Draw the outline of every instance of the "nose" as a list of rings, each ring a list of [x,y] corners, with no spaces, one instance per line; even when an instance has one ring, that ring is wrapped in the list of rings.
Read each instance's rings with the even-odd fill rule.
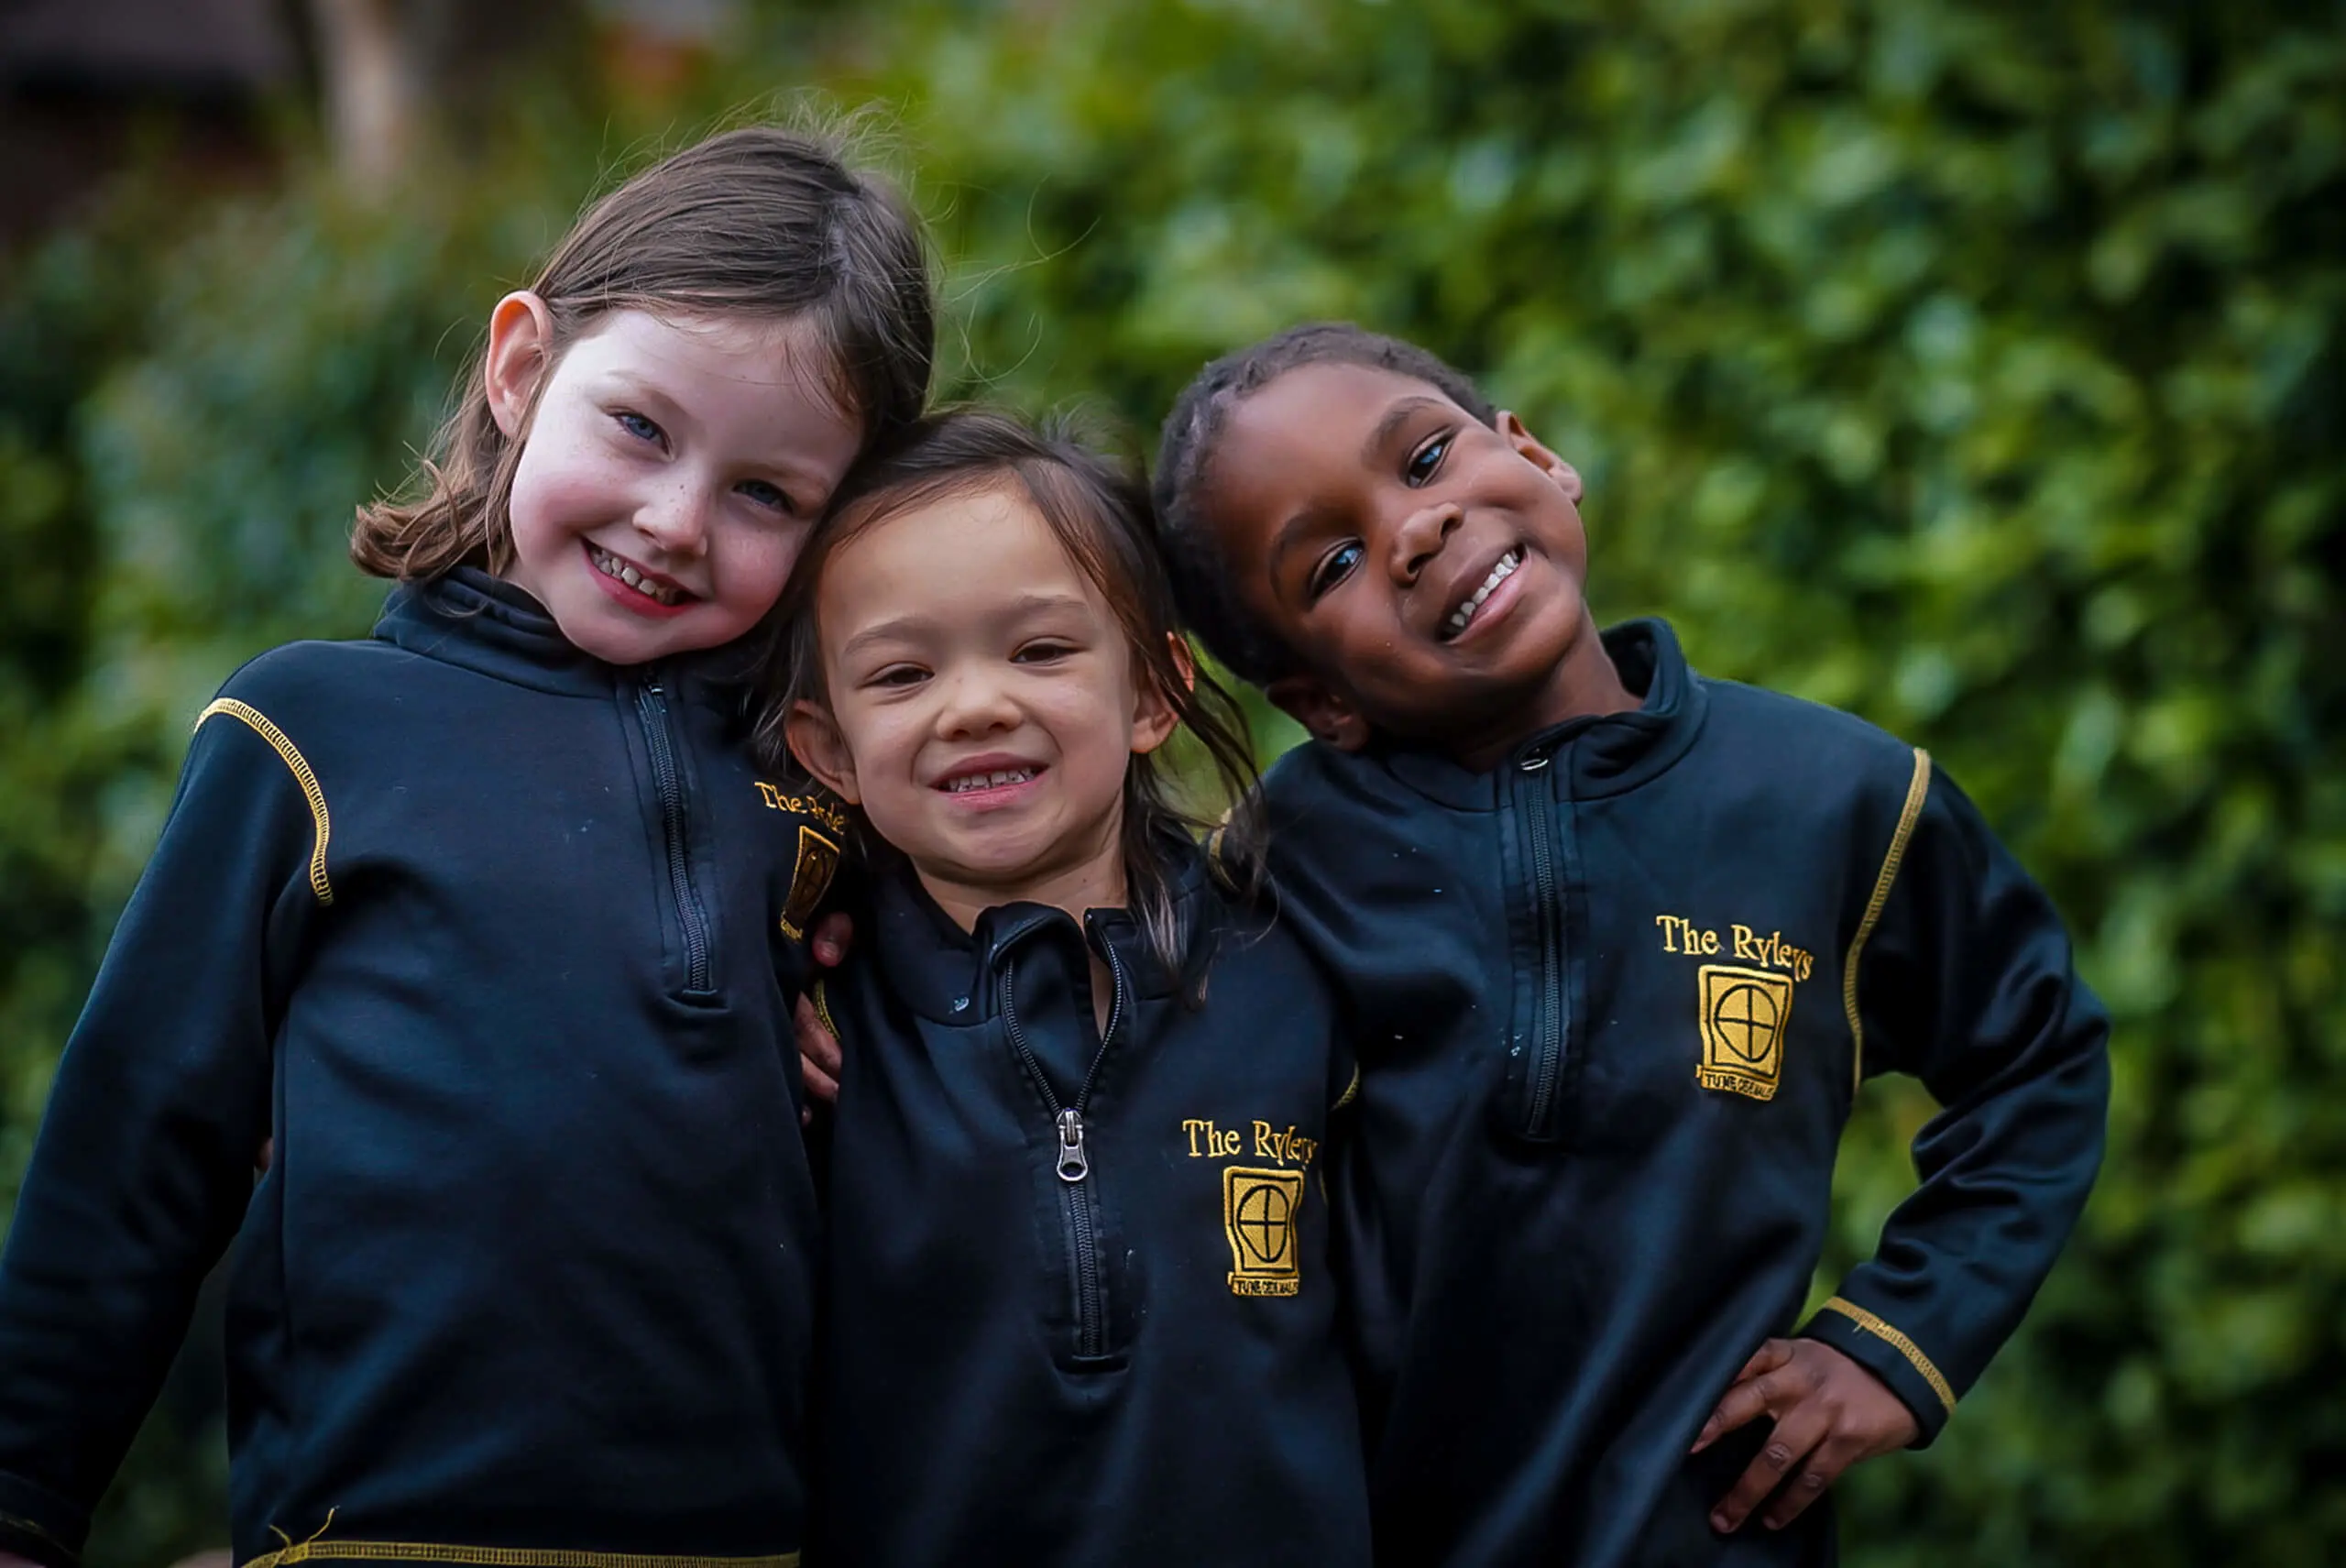
[[[1406,516],[1395,529],[1388,546],[1388,567],[1395,582],[1403,587],[1413,586],[1428,563],[1435,557],[1464,519],[1456,503],[1445,501],[1421,507]]]
[[[937,717],[937,733],[940,739],[959,741],[999,734],[1018,728],[1022,716],[1005,684],[984,671],[961,670],[941,674],[942,699]]]
[[[671,557],[692,558],[706,553],[707,538],[707,503],[697,487],[678,483],[663,488],[640,508],[635,520],[636,529]]]

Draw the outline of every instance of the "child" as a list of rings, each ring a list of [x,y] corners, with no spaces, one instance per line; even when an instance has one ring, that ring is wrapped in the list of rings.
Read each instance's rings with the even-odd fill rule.
[[[920,234],[901,203],[812,137],[757,128],[716,137],[654,167],[590,208],[530,289],[505,296],[417,503],[367,508],[352,546],[360,565],[400,581],[370,642],[289,645],[246,665],[200,718],[174,808],[65,1053],[0,1266],[0,1549],[63,1568],[182,1337],[196,1284],[236,1237],[228,1323],[234,1547],[238,1561],[540,1564],[795,1563],[801,1541],[816,1205],[797,1127],[781,959],[834,860],[837,824],[752,773],[733,675],[774,604],[807,530],[865,441],[917,415],[930,367],[932,313]],[[252,1155],[268,1136],[275,1156],[256,1187]]]
[[[1208,648],[1314,735],[1267,777],[1273,875],[1289,927],[1342,982],[1364,1047],[1359,1123],[1341,1191],[1365,1361],[1378,1559],[1405,1564],[1828,1563],[1836,1551],[1827,1509],[1810,1506],[1852,1461],[1932,1438],[2021,1316],[2080,1210],[2099,1158],[2107,1090],[2104,1014],[2072,971],[2067,939],[2050,905],[1928,757],[1841,713],[1690,673],[1667,626],[1648,620],[1598,634],[1584,598],[1586,559],[1574,471],[1430,354],[1345,325],[1297,328],[1206,367],[1168,419],[1156,491],[1185,610]],[[1946,1110],[1915,1142],[1922,1187],[1889,1221],[1878,1251],[1790,1341],[1824,1242],[1836,1142],[1863,1076],[1890,1069],[1918,1074]],[[1764,1531],[1738,1529],[1767,1498]]]
[[[884,848],[859,957],[825,991],[847,1054],[831,1165],[823,1533],[832,1561],[851,1564],[1343,1564],[1366,1562],[1366,1498],[1356,1409],[1335,1331],[1321,1171],[1332,1113],[1353,1080],[1327,998],[1296,948],[1209,873],[1158,751],[1185,724],[1233,799],[1252,774],[1235,707],[1189,663],[1153,545],[1144,488],[1080,447],[991,413],[939,417],[865,471],[812,544],[790,600],[795,700],[787,707],[790,751],[861,813]]]

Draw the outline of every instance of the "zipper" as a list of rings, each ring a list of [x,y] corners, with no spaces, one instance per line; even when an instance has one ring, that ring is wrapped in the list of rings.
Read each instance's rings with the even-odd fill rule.
[[[636,702],[660,803],[670,893],[685,944],[688,992],[705,992],[710,990],[710,946],[706,912],[691,875],[685,784],[678,762],[665,693],[657,674],[647,676],[638,687]]]
[[[1528,1074],[1528,1103],[1523,1128],[1526,1136],[1542,1139],[1553,1136],[1553,1112],[1571,1024],[1563,971],[1563,915],[1551,842],[1551,803],[1552,790],[1541,791],[1532,782],[1551,765],[1551,756],[1537,751],[1519,761],[1517,807],[1527,823],[1540,946],[1540,977],[1534,1023],[1534,1049]]]
[[[1026,1039],[1015,1010],[1015,961],[1003,964],[1002,1010],[1006,1035],[1052,1115],[1057,1141],[1055,1169],[1060,1184],[1062,1226],[1072,1279],[1077,1320],[1077,1355],[1096,1358],[1107,1354],[1105,1282],[1100,1258],[1098,1209],[1084,1112],[1125,1008],[1126,977],[1112,946],[1102,944],[1113,984],[1109,1016],[1098,1047],[1072,1103],[1062,1105]]]

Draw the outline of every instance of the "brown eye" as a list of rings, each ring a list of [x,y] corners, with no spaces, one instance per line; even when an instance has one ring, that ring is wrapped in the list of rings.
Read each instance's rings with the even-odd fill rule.
[[[1348,576],[1365,554],[1365,550],[1358,541],[1347,541],[1329,552],[1315,566],[1307,583],[1307,599],[1315,602]]]
[[[1445,433],[1430,441],[1411,454],[1405,470],[1406,481],[1413,487],[1419,487],[1430,481],[1440,469],[1453,438],[1451,433]]]

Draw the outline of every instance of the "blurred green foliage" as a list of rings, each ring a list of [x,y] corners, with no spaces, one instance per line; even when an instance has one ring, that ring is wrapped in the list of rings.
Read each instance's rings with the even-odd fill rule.
[[[1867,1465],[1842,1486],[1847,1554],[1857,1564],[2329,1563],[2346,1552],[2346,1000],[2333,948],[2346,929],[2346,7],[2332,4],[2026,4],[2005,0],[1090,1],[887,0],[858,8],[775,5],[681,98],[640,102],[576,85],[525,99],[461,170],[427,170],[386,211],[355,209],[297,153],[280,192],[189,214],[135,181],[92,221],[7,262],[0,314],[0,1196],[20,1168],[56,1050],[167,800],[186,721],[238,659],[291,635],[358,635],[378,595],[339,552],[353,503],[401,480],[495,295],[519,280],[600,170],[784,80],[896,106],[906,163],[950,268],[952,390],[1027,402],[1102,401],[1142,435],[1204,357],[1301,318],[1342,315],[1423,341],[1475,373],[1585,475],[1599,612],[1671,615],[1698,666],[1848,707],[1933,749],[2056,894],[2118,1021],[2110,1159],[2081,1232],[2028,1323],[1932,1452]],[[152,1428],[90,1560],[115,1568],[218,1538],[215,1453]],[[1913,1180],[1903,1145],[1930,1107],[1897,1081],[1869,1090],[1846,1147],[1831,1278]]]

